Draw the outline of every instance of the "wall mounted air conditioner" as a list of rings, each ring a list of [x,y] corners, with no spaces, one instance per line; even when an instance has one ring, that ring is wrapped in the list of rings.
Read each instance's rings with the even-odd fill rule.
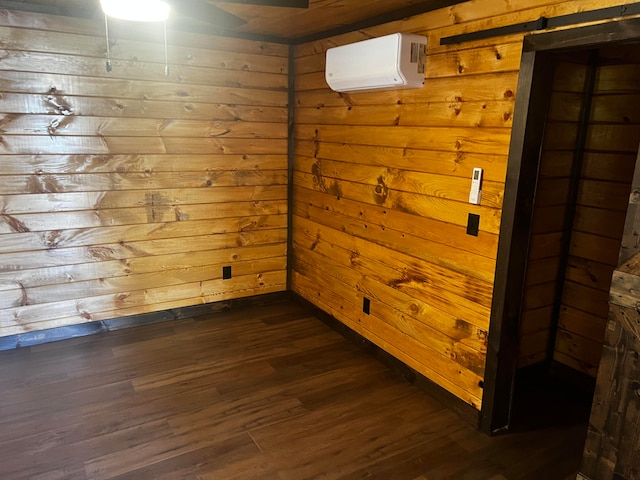
[[[326,53],[326,68],[325,77],[328,84],[333,90],[340,92],[363,91],[385,89],[419,88],[424,84],[427,38],[419,35],[397,33],[381,37],[367,40],[351,44],[328,49]]]

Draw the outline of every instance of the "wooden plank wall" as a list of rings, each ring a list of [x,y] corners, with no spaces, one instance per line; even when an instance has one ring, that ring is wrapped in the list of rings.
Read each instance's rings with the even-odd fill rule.
[[[489,0],[469,2],[369,29],[302,45],[296,48],[296,117],[292,289],[472,406],[480,409],[499,228],[507,159],[522,42],[521,34],[445,47],[438,44],[441,37],[625,3],[620,1]],[[429,36],[426,86],[417,90],[351,94],[330,92],[324,80],[324,55],[327,48],[393,32],[413,32]],[[472,167],[483,167],[485,176],[482,206],[467,204]],[[477,237],[466,235],[468,213],[480,214],[480,231]],[[370,314],[363,313],[363,297],[371,300]]]
[[[578,193],[575,219],[571,236],[571,245],[566,272],[554,355],[554,359],[575,369],[595,377],[599,365],[609,307],[608,300],[612,274],[617,265],[636,156],[640,139],[640,85],[637,80],[640,73],[640,48],[635,45],[624,48],[618,47],[601,50],[588,132],[585,156]]]
[[[640,400],[638,379],[640,375],[638,359],[640,352],[640,315],[637,308],[637,300],[640,293],[640,256],[638,252],[637,233],[640,229],[638,210],[640,183],[640,153],[632,176],[632,190],[634,194],[629,196],[619,266],[614,272],[610,292],[610,306],[600,367],[598,371],[594,399],[585,446],[582,466],[578,480],[605,480],[637,478],[640,462],[638,454],[640,447]]]
[[[105,72],[104,23],[0,10],[0,165],[0,336],[270,292],[286,290],[287,184],[287,114],[288,46],[170,32],[170,75],[165,77],[160,25],[111,25],[113,72]],[[222,266],[232,265],[232,279],[222,280]]]
[[[548,359],[551,339],[551,332],[556,324],[554,320],[557,289],[562,280],[564,235],[567,218],[572,169],[582,109],[585,100],[586,64],[579,56],[573,55],[569,58],[558,58],[540,163],[533,216],[532,232],[527,267],[527,274],[521,316],[518,367],[524,367],[539,363]]]

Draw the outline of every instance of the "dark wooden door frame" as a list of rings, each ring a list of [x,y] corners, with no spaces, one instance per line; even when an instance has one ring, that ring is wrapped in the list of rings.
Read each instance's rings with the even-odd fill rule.
[[[483,399],[480,418],[480,428],[484,433],[492,434],[509,429],[518,351],[518,332],[525,279],[533,210],[541,149],[554,71],[554,54],[562,51],[595,48],[616,43],[622,43],[640,39],[640,18],[540,34],[525,36],[517,90],[504,196],[487,351]]]

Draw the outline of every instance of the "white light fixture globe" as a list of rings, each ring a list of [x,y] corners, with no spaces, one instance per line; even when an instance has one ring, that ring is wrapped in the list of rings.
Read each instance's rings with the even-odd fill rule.
[[[124,20],[144,22],[159,22],[166,21],[169,15],[170,9],[169,4],[161,0],[100,0],[101,6],[104,13],[108,16]]]

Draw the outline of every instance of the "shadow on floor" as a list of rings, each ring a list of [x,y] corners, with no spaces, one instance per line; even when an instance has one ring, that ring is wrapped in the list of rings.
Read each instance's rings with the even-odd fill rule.
[[[578,380],[570,378],[563,372],[553,368],[537,367],[520,370],[516,378],[515,391],[511,424],[513,431],[528,431],[553,426],[587,424],[589,419],[593,397],[593,386],[587,378]]]

